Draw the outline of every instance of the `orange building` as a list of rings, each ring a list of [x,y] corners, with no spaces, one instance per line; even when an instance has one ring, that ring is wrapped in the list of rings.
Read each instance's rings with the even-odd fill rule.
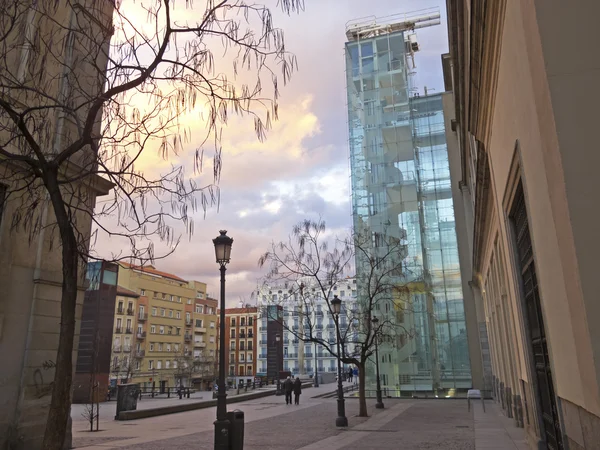
[[[227,380],[228,384],[233,385],[252,382],[256,373],[257,339],[256,337],[258,308],[256,307],[247,306],[245,307],[225,309],[225,334],[225,352],[227,360]]]

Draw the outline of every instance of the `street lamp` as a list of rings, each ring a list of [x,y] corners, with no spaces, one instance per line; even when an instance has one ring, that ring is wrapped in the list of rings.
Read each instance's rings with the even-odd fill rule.
[[[383,409],[384,405],[382,399],[382,394],[381,389],[379,368],[378,347],[378,333],[379,331],[378,326],[379,320],[377,317],[373,317],[372,322],[375,329],[375,347],[376,369],[376,399],[377,401],[375,405],[377,409]]]
[[[214,447],[215,450],[229,450],[230,421],[227,419],[226,404],[225,367],[225,277],[226,265],[229,263],[233,239],[226,235],[227,230],[220,230],[220,235],[216,238],[212,240],[215,248],[216,261],[220,266],[220,323],[219,330],[220,334],[219,343],[219,372],[217,402],[217,418],[214,424],[215,428]]]
[[[337,335],[338,372],[338,416],[336,419],[336,426],[341,427],[348,427],[348,421],[345,412],[345,402],[343,394],[342,375],[341,363],[340,342],[341,333],[339,327],[339,316],[341,312],[341,308],[342,300],[335,294],[334,297],[331,301],[332,312],[333,312],[336,325]]]
[[[277,382],[276,395],[282,395],[280,380],[279,367],[279,345],[281,338],[281,336],[278,332],[275,336],[276,348],[276,372]]]

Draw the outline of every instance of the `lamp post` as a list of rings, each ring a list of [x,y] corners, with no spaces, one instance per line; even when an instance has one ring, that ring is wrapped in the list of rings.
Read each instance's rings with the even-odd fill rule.
[[[384,405],[382,399],[382,394],[381,389],[379,368],[378,347],[378,326],[379,320],[376,316],[371,319],[375,329],[375,347],[376,369],[376,405],[375,405],[377,409],[383,409]]]
[[[279,345],[281,338],[281,336],[278,332],[275,336],[276,348],[276,372],[277,382],[276,395],[282,395],[280,380],[279,367],[280,363],[279,358]]]
[[[339,328],[339,316],[341,312],[341,308],[342,300],[335,294],[334,297],[331,301],[332,312],[333,312],[336,325],[337,335],[338,372],[338,397],[337,401],[338,411],[338,416],[336,419],[336,426],[341,427],[348,427],[348,421],[345,412],[345,402],[343,393],[340,346],[340,340],[341,334]]]
[[[214,450],[228,450],[230,437],[230,422],[227,418],[226,405],[225,365],[225,279],[226,265],[229,263],[233,239],[226,235],[227,230],[220,230],[220,235],[216,238],[212,240],[215,248],[216,261],[220,266],[220,318],[219,331],[220,335],[219,340],[219,372],[217,402],[217,417],[214,423],[215,428],[214,445]]]

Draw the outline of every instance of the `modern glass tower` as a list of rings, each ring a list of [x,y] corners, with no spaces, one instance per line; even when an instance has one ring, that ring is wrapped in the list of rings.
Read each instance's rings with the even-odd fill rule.
[[[382,24],[375,21],[350,25],[347,30],[346,62],[350,160],[351,167],[353,218],[355,231],[372,236],[369,243],[373,255],[381,256],[389,252],[390,241],[399,249],[393,252],[394,263],[401,269],[391,278],[398,289],[391,301],[377,306],[374,314],[394,324],[393,330],[389,330],[390,337],[380,344],[379,353],[382,388],[391,396],[431,393],[435,395],[452,395],[458,389],[471,388],[471,378],[449,166],[441,95],[417,96],[410,77],[414,67],[414,54],[418,49],[414,28],[431,25],[431,15],[423,14],[417,17]],[[361,281],[361,272],[371,267],[369,262],[356,257],[357,283]],[[374,363],[367,370],[368,385],[375,385]],[[366,287],[358,285],[359,303]]]

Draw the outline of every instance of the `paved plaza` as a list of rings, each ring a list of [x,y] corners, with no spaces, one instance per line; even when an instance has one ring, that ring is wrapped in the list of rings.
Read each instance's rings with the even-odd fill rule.
[[[358,400],[346,399],[346,410],[349,421],[348,429],[335,428],[336,400],[312,398],[308,388],[302,396],[300,406],[286,405],[283,397],[267,397],[231,405],[231,409],[242,409],[245,414],[245,450],[313,450],[422,449],[526,450],[523,430],[515,428],[512,422],[504,417],[493,402],[487,402],[485,414],[480,403],[474,404],[472,410],[468,411],[466,400],[386,400],[386,409],[376,410],[373,399],[368,401],[370,418],[358,418]],[[123,449],[130,450],[192,449],[207,450],[213,449],[213,423],[215,416],[215,407],[132,421],[119,422],[104,418],[100,422],[101,432],[89,433],[83,420],[73,420],[73,444],[75,449],[94,450]]]

